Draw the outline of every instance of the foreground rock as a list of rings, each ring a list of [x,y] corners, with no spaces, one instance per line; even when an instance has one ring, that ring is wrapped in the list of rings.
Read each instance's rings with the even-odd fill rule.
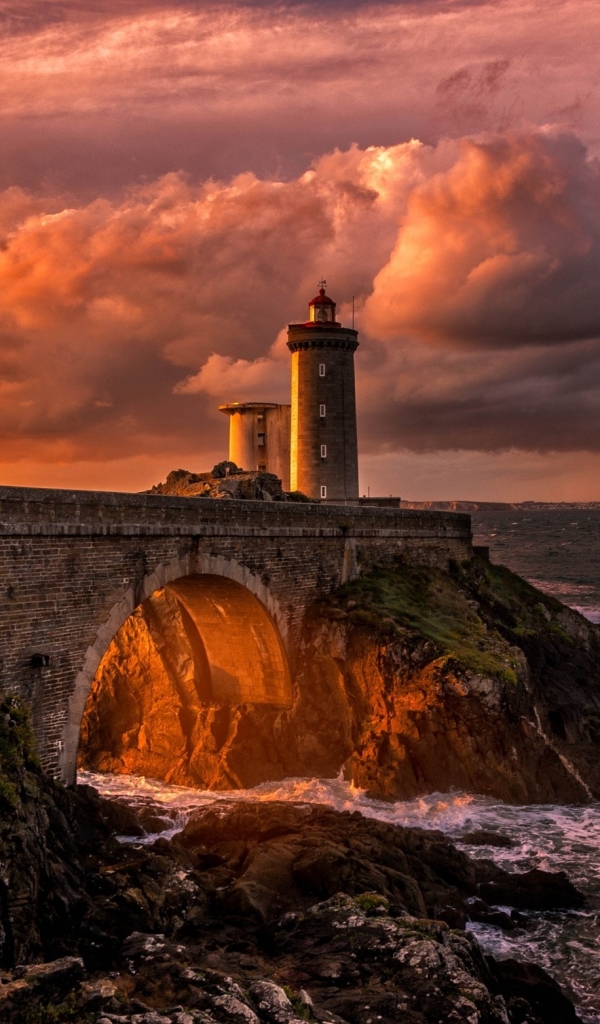
[[[85,712],[80,764],[91,769],[135,772],[203,788],[229,789],[292,776],[335,777],[343,765],[345,776],[377,798],[407,799],[423,793],[456,789],[489,795],[511,802],[577,802],[600,796],[600,644],[598,628],[505,569],[477,560],[445,571],[401,562],[363,575],[308,611],[297,659],[293,706],[251,705],[223,706],[207,703],[196,684],[195,651],[176,601],[160,590],[124,624],[105,657]]]
[[[460,928],[475,903],[475,912],[494,912],[478,895],[484,886],[496,886],[505,901],[514,893],[520,907],[538,906],[544,890],[549,907],[581,906],[582,897],[563,876],[509,876],[490,861],[472,861],[437,832],[398,828],[325,808],[273,803],[222,804],[199,812],[179,836],[147,846],[121,846],[110,835],[110,820],[122,826],[124,813],[86,787],[68,792],[44,777],[36,767],[22,710],[9,700],[0,707],[0,793],[5,801],[2,820],[0,926],[0,1019],[7,1024],[126,1024],[298,1024],[306,1020],[332,1024],[469,1022],[475,1024],[570,1024],[578,1019],[570,1002],[551,978],[535,966],[485,957],[474,938]]]
[[[384,897],[393,913],[446,920],[453,927],[464,927],[469,911],[469,899],[478,894],[491,902],[526,909],[545,909],[582,906],[582,898],[563,873],[533,872],[509,874],[488,860],[473,860],[456,849],[440,831],[403,828],[364,818],[360,813],[342,813],[320,806],[249,802],[236,804],[218,804],[195,815],[170,847],[218,860],[218,878],[229,881],[220,891],[219,902],[224,909],[265,923],[282,914],[311,906],[317,899],[328,898],[341,891],[352,896],[374,891]]]

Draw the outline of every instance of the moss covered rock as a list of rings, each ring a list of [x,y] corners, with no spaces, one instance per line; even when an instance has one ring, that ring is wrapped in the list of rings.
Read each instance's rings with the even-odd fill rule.
[[[347,744],[352,746],[344,769],[354,782],[379,797],[408,798],[426,792],[462,789],[516,802],[577,801],[600,795],[600,773],[597,768],[600,732],[600,642],[598,628],[554,599],[548,597],[505,568],[477,559],[461,565],[451,564],[448,572],[402,561],[373,570],[338,590],[331,600],[314,606],[305,626],[306,671],[346,694],[349,716],[343,727]]]

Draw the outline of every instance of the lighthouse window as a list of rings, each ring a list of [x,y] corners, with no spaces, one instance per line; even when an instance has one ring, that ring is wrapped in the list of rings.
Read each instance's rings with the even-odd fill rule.
[[[257,436],[257,442],[259,446],[264,446],[266,442],[266,434],[263,432],[259,432]]]
[[[327,457],[327,447],[325,444],[321,445],[321,458],[324,459]]]
[[[325,485],[321,485],[320,490],[320,495],[321,499],[325,499],[327,496],[327,488]]]
[[[326,372],[326,368],[325,364],[319,364],[319,375],[320,377],[324,377]]]
[[[319,409],[319,415],[322,419],[326,417],[326,405],[324,404],[320,404]]]

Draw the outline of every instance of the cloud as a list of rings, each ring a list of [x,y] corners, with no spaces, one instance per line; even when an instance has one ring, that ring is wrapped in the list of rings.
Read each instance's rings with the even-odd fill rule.
[[[386,338],[400,332],[415,332],[420,338],[474,345],[519,346],[528,343],[564,342],[600,336],[600,177],[597,162],[586,159],[584,148],[573,135],[542,132],[499,137],[480,142],[465,140],[459,145],[457,160],[449,170],[434,175],[411,192],[406,216],[389,263],[378,273],[365,313],[370,332]]]
[[[279,353],[277,343],[272,358],[261,357],[253,361],[212,353],[199,372],[177,385],[175,392],[181,394],[193,394],[204,393],[214,398],[221,404],[231,401],[257,401],[266,400],[284,403],[289,403],[289,358],[283,348]]]
[[[389,234],[381,230],[381,246],[368,250],[353,236],[354,247],[374,274],[373,292],[358,288],[362,343],[357,356],[362,452],[378,453],[405,447],[418,451],[461,449],[550,451],[599,450],[596,424],[600,408],[600,304],[598,298],[598,167],[575,137],[548,131],[425,147],[379,152],[367,162],[359,150],[323,159],[318,166],[325,179],[378,194],[355,219],[364,239],[374,230],[387,187],[376,179],[376,167],[393,166],[396,174],[388,172],[387,217],[400,226],[388,259]],[[281,398],[286,362],[282,338],[269,355],[254,362],[224,354],[214,355],[186,385],[187,389],[242,399]],[[340,252],[349,236],[347,219],[338,213],[335,224]]]
[[[417,137],[433,143],[442,138],[559,120],[577,124],[586,144],[597,147],[598,80],[594,73],[597,45],[597,0],[553,0],[551,11],[534,0],[492,0],[478,3],[431,0],[409,3],[285,3],[179,2],[172,0],[104,0],[43,3],[5,0],[0,6],[4,29],[0,43],[0,120],[4,140],[0,186],[18,183],[49,195],[60,190],[89,198],[181,168],[197,178],[226,178],[250,169],[262,177],[296,177],[317,154],[358,142],[361,148]]]
[[[151,184],[133,187],[119,203],[102,197],[87,204],[62,208],[57,198],[47,202],[11,188],[0,197],[0,414],[4,453],[20,459],[27,446],[50,459],[100,459],[197,448],[201,422],[206,446],[226,430],[212,417],[219,375],[227,392],[247,377],[257,386],[267,353],[287,320],[302,318],[324,265],[332,270],[341,302],[372,288],[373,269],[387,259],[395,234],[394,217],[410,184],[422,177],[420,143],[409,143],[396,147],[329,153],[311,169],[293,181],[260,180],[248,172],[225,183],[209,181],[195,187],[182,175],[170,174]],[[267,373],[281,384],[287,351],[281,340]]]
[[[485,63],[482,68],[462,67],[439,82],[436,88],[436,93],[442,97],[452,96],[454,97],[470,93],[475,96],[496,94],[499,90],[502,78],[506,73],[510,65],[510,60],[504,58]]]
[[[4,460],[89,464],[140,458],[147,465],[190,462],[201,469],[205,452],[225,451],[227,426],[216,407],[227,400],[287,400],[290,360],[285,341],[285,323],[303,318],[318,278],[325,271],[342,320],[348,322],[353,294],[362,338],[357,358],[361,448],[371,458],[405,450],[556,451],[599,450],[600,378],[600,315],[598,304],[598,168],[576,137],[546,130],[424,145],[420,142],[328,152],[297,178],[262,180],[250,173],[197,185],[177,173],[131,188],[123,198],[64,206],[58,197],[46,200],[13,188],[0,195],[0,431]]]

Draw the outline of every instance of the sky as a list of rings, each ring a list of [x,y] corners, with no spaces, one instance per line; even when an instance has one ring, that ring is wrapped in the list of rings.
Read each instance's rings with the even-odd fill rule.
[[[342,321],[349,323],[353,295],[361,344],[356,356],[361,490],[413,499],[600,500],[600,11],[597,0],[430,0],[373,4],[357,1],[217,3],[150,0],[0,0],[0,484],[142,491],[176,468],[204,471],[227,455],[227,419],[217,405],[244,400],[290,401],[286,323],[301,320],[323,274]]]

